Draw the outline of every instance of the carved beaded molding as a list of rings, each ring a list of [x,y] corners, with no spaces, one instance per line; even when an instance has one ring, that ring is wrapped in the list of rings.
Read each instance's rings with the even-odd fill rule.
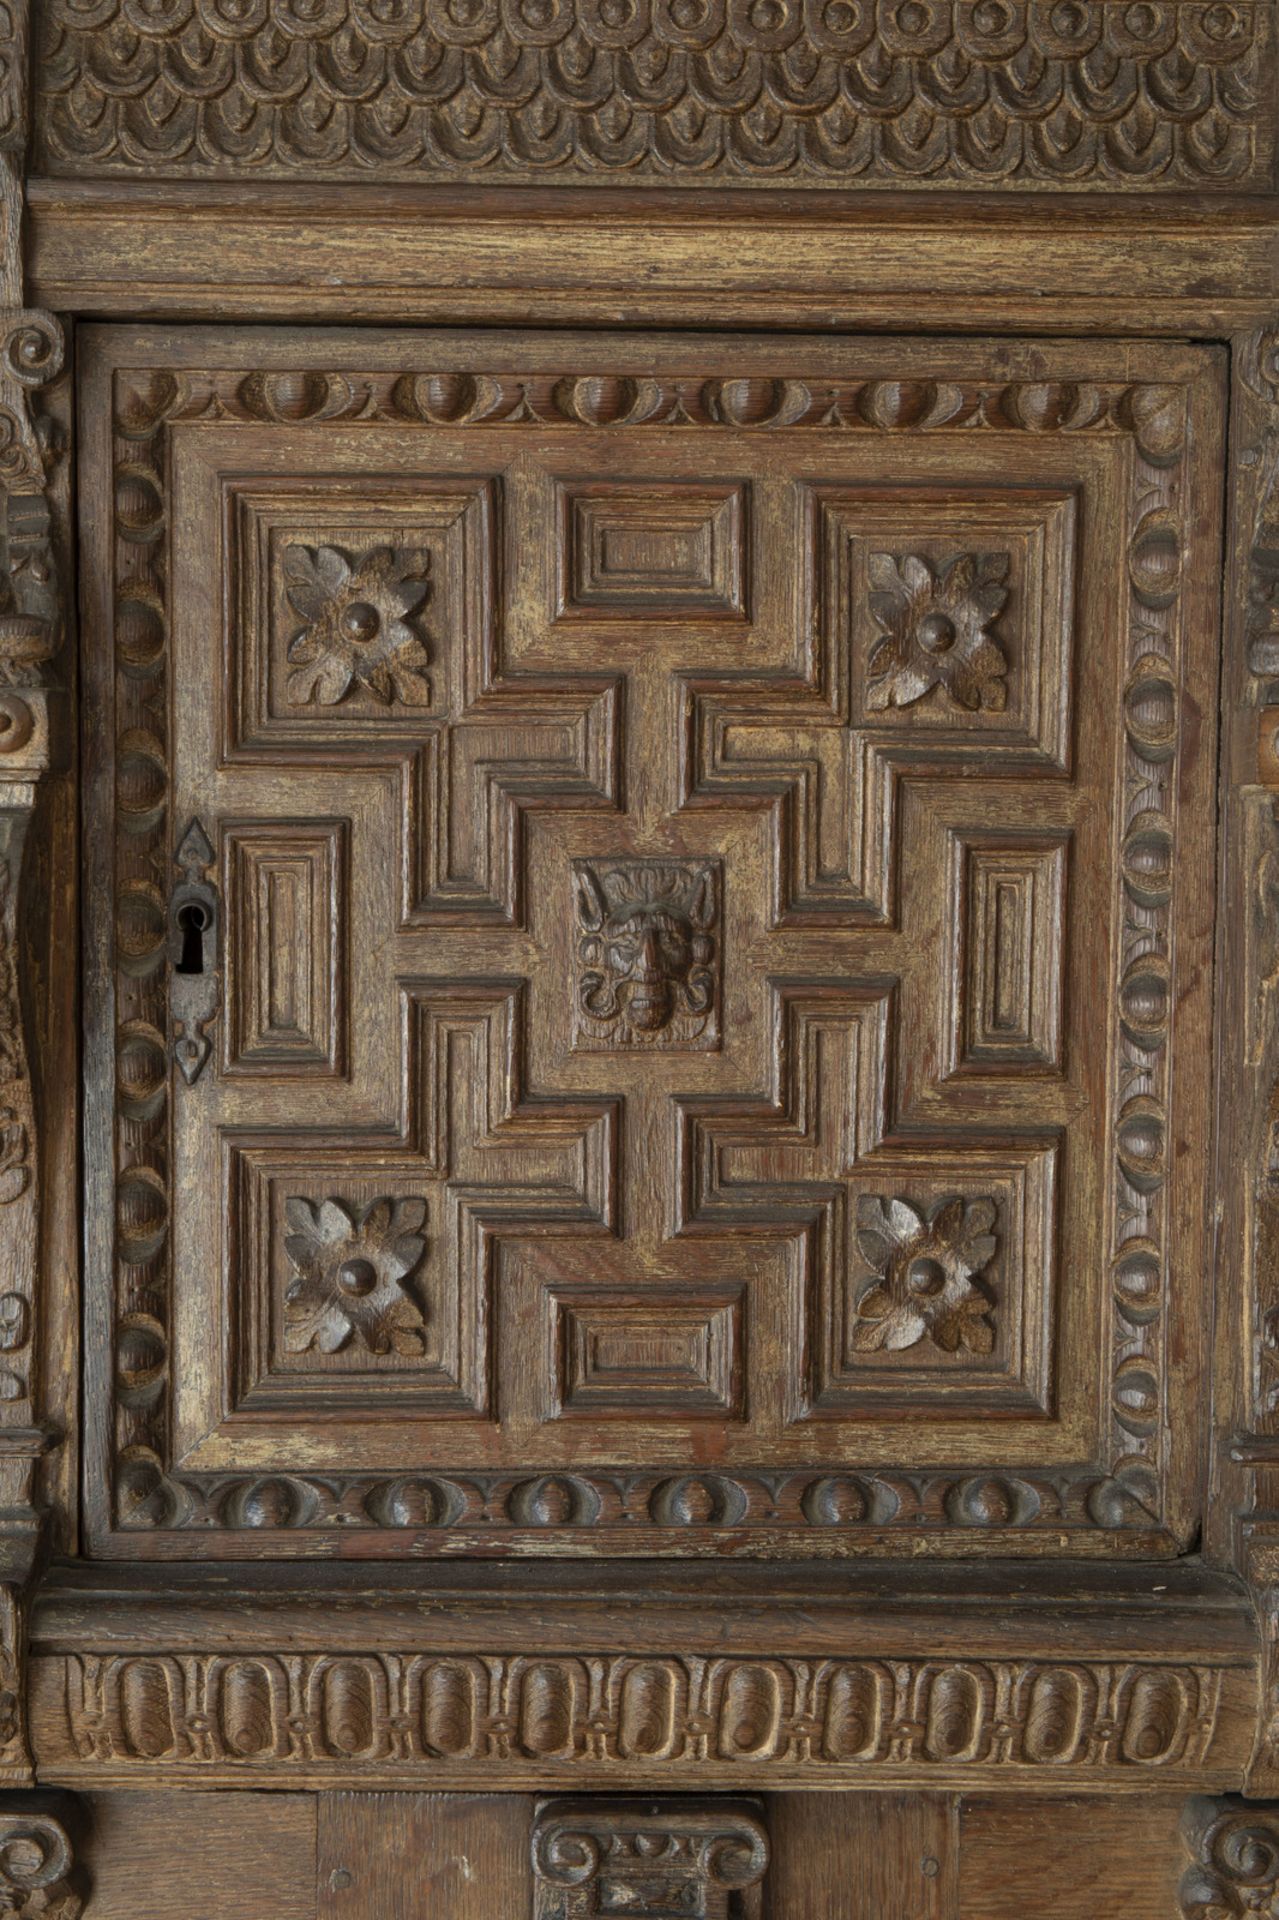
[[[472,1781],[495,1774],[536,1785],[561,1769],[587,1777],[600,1769],[683,1781],[740,1768],[815,1784],[907,1769],[1052,1773],[1150,1781],[1194,1776],[1214,1755],[1225,1670],[1206,1666],[1099,1662],[867,1660],[393,1653],[246,1653],[86,1654],[39,1658],[37,1687],[52,1711],[42,1716],[41,1762],[53,1777],[98,1779],[106,1767],[127,1779],[291,1771],[303,1778],[357,1770],[366,1778]]]
[[[727,0],[324,0],[155,0],[143,7],[126,0],[48,0],[36,70],[41,168],[50,173],[453,179],[888,186],[1263,189],[1271,183],[1272,9],[1247,0],[771,0],[752,8]]]
[[[1127,1531],[1136,1551],[1170,1539],[1163,1522],[1168,1210],[1165,1126],[1170,1073],[1167,995],[1148,991],[1168,977],[1177,834],[1180,598],[1187,394],[1183,386],[1094,382],[862,381],[606,376],[136,369],[115,375],[117,791],[114,900],[121,922],[116,979],[117,1041],[114,1496],[118,1528],[172,1531],[174,1553],[191,1530],[254,1531],[256,1553],[292,1553],[295,1529],[381,1529],[386,1552],[455,1552],[469,1541],[537,1552],[548,1530],[570,1551],[576,1530],[609,1531],[614,1549],[688,1554],[729,1539],[758,1551],[846,1551],[849,1542],[966,1527],[1018,1534],[1067,1529]],[[1115,1036],[1109,1124],[1114,1150],[1108,1204],[1112,1283],[1106,1332],[1110,1419],[1103,1456],[1096,1464],[1047,1470],[837,1469],[675,1472],[601,1468],[396,1474],[170,1472],[166,1455],[170,1118],[164,1050],[166,1016],[163,930],[136,920],[169,842],[165,551],[169,428],[210,419],[218,422],[527,424],[749,426],[872,434],[886,427],[1104,435],[1130,440],[1133,452],[1126,536],[1128,580],[1124,754],[1119,826],[1121,903],[1112,966]]]

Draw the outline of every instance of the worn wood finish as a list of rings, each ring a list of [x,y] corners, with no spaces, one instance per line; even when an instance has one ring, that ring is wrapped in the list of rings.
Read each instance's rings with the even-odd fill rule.
[[[284,5],[142,15],[113,0],[85,14],[69,0],[46,0],[36,54],[37,165],[56,173],[317,177],[674,182],[682,186],[918,187],[1196,191],[1200,196],[1273,186],[1275,48],[1270,4],[1153,0],[1147,5],[964,4],[964,0],[849,6],[609,8],[591,0],[467,12],[405,3],[372,16],[339,0],[317,15]]]
[[[192,1802],[169,1795],[122,1792],[97,1796],[85,1804],[87,1829],[82,1850],[92,1867],[88,1920],[135,1920],[141,1888],[150,1920],[316,1920],[317,1829],[320,1804],[306,1795],[259,1796],[233,1792],[202,1798],[193,1811]]]
[[[44,3],[0,19],[0,946],[0,1781],[59,1790],[0,1806],[0,1904],[10,1911],[347,1919],[686,1912],[708,1920],[986,1920],[1279,1912],[1275,1814],[1230,1796],[1279,1794],[1275,812],[1279,799],[1279,408],[1274,5],[1268,0],[460,0]],[[80,646],[63,640],[80,565]]]
[[[693,326],[758,328],[766,301],[770,326],[846,330],[1151,334],[1152,329],[1213,339],[1266,320],[1279,299],[1279,263],[1269,202],[1247,198],[1171,209],[1140,199],[1017,203],[986,194],[964,200],[962,221],[951,202],[893,196],[872,206],[851,195],[719,196],[709,212],[700,196],[602,191],[587,198],[553,188],[508,192],[313,186],[163,182],[35,181],[29,186],[29,273],[34,299],[89,315],[282,322]]]
[[[91,1258],[90,1510],[96,1550],[118,1555],[327,1553],[861,1551],[1173,1553],[1194,1527],[1205,1155],[1189,1132],[1206,1078],[1207,877],[1186,854],[1210,828],[1213,576],[1220,359],[1209,350],[881,343],[635,342],[153,336],[95,332],[84,340],[84,484],[95,532],[85,645],[93,706],[91,806],[108,819],[123,775],[146,784],[145,816],[117,807],[115,869],[89,857],[90,952],[117,958],[90,966],[90,1027],[119,1060],[89,1134],[95,1169],[112,1153],[123,1236]],[[205,973],[192,1018],[172,932],[193,885],[207,893]],[[241,1041],[267,941],[294,1042]],[[167,921],[148,891],[169,859],[180,869]],[[278,897],[243,876],[263,861],[292,876]],[[166,1020],[182,1075],[163,1089]],[[1109,1058],[1089,1038],[1105,994]]]
[[[1012,1920],[1029,1910],[1059,1920],[1119,1912],[1139,1920],[1200,1920],[1210,1891],[1229,1915],[1268,1910],[1254,1901],[1267,1867],[1264,1854],[1252,1856],[1252,1880],[1232,1879],[1203,1841],[1227,1837],[1221,1825],[1250,1825],[1238,1803],[1196,1803],[1187,1815],[1179,1798],[1151,1794],[1110,1803],[1059,1796],[1015,1802],[945,1795],[846,1794],[837,1798],[792,1794],[762,1800],[772,1851],[765,1886],[773,1914],[821,1915],[823,1920]],[[488,1920],[495,1913],[533,1920],[533,1882],[528,1843],[536,1802],[532,1796],[335,1793],[317,1797],[232,1794],[202,1797],[193,1822],[189,1802],[152,1792],[97,1794],[86,1802],[91,1855],[98,1862],[88,1913],[95,1920],[135,1920],[138,1874],[150,1885],[148,1912],[160,1920],[257,1920],[264,1912],[295,1920],[452,1920]],[[712,1795],[694,1803],[714,1813]]]
[[[865,1785],[1043,1790],[1055,1782],[1105,1794],[1184,1783],[1226,1792],[1241,1785],[1254,1741],[1258,1680],[1256,1629],[1242,1587],[1175,1566],[1122,1572],[884,1568],[875,1573],[815,1567],[706,1569],[671,1563],[639,1584],[627,1567],[488,1568],[382,1569],[265,1567],[238,1577],[235,1616],[199,1569],[166,1568],[161,1579],[62,1571],[43,1588],[33,1630],[33,1725],[42,1778],[79,1787],[166,1781],[175,1785],[537,1787],[569,1791],[855,1789]]]

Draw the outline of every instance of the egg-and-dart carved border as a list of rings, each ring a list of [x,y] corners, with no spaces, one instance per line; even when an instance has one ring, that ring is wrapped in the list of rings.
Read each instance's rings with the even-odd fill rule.
[[[155,1552],[189,1553],[194,1532],[254,1534],[253,1552],[290,1554],[298,1530],[377,1530],[387,1553],[536,1550],[549,1531],[570,1550],[580,1529],[618,1551],[687,1553],[729,1541],[747,1550],[841,1551],[841,1537],[974,1528],[1015,1538],[1037,1530],[1125,1530],[1135,1542],[1162,1536],[1167,1268],[1166,1125],[1171,918],[1176,840],[1180,599],[1188,394],[1182,384],[885,379],[825,383],[792,379],[296,371],[117,370],[114,383],[116,790],[115,849],[117,1100],[114,1487],[116,1526],[152,1534]],[[168,1319],[169,1126],[163,921],[154,882],[170,838],[165,551],[168,428],[201,420],[299,425],[401,423],[787,429],[876,434],[888,429],[1094,434],[1130,441],[1125,726],[1117,853],[1122,897],[1112,961],[1117,1029],[1109,1123],[1114,1150],[1109,1202],[1109,1443],[1101,1462],[1056,1470],[646,1472],[605,1467],[549,1472],[178,1474],[165,1459]]]

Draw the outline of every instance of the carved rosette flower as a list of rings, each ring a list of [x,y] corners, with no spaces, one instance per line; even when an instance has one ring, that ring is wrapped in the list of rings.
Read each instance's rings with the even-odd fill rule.
[[[857,1240],[861,1253],[875,1275],[859,1296],[852,1343],[859,1352],[904,1350],[927,1340],[944,1352],[990,1353],[994,1344],[993,1295],[978,1276],[994,1256],[996,1206],[989,1197],[968,1201],[959,1196],[942,1201],[927,1218],[904,1199],[860,1196],[857,1211]]]
[[[420,1198],[378,1198],[363,1208],[331,1197],[319,1202],[295,1195],[286,1201],[287,1235],[284,1246],[296,1273],[285,1293],[285,1349],[333,1353],[355,1343],[375,1354],[420,1355],[424,1349],[424,1311],[405,1284],[421,1262],[425,1249],[426,1202]]]
[[[306,624],[292,636],[288,648],[288,698],[296,704],[337,705],[357,686],[383,702],[418,707],[430,704],[427,651],[412,622],[429,594],[428,555],[408,556],[380,546],[353,560],[336,547],[294,544],[284,553],[283,574],[289,604]]]
[[[868,559],[870,611],[883,636],[874,645],[869,659],[866,704],[872,710],[909,706],[939,686],[959,708],[968,711],[1004,711],[1007,699],[1007,657],[989,627],[1007,603],[1008,553],[961,554],[936,571],[926,559],[914,554],[872,553]]]

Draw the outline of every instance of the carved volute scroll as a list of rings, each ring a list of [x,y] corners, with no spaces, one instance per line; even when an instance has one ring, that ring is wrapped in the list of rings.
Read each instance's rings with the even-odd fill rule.
[[[8,1920],[78,1920],[84,1905],[70,1839],[61,1821],[43,1810],[14,1811],[0,1807],[0,1910]]]
[[[585,1800],[545,1802],[537,1811],[532,1839],[535,1920],[596,1920],[597,1916],[625,1914],[636,1920],[662,1920],[677,1914],[692,1920],[760,1920],[761,1887],[769,1863],[769,1841],[758,1807],[751,1803],[688,1798],[664,1802]]]
[[[1244,1920],[1244,1915],[1260,1920],[1279,1920],[1279,1810],[1230,1798],[1215,1800],[1197,1799],[1188,1803],[1182,1833],[1191,1858],[1179,1885],[1179,1909],[1183,1920]]]

